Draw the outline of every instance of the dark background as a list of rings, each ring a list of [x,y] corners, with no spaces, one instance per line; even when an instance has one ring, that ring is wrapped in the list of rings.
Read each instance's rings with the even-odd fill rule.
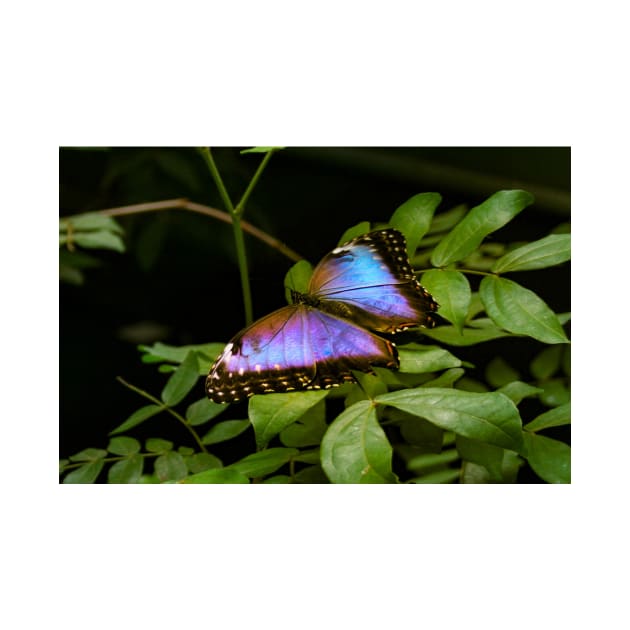
[[[127,253],[93,251],[103,265],[86,271],[84,286],[60,285],[60,457],[65,457],[86,447],[105,447],[108,432],[146,402],[114,380],[117,374],[158,396],[166,379],[153,366],[141,364],[137,344],[161,341],[176,345],[228,340],[244,323],[240,286],[230,225],[178,209],[119,218],[126,232]],[[334,246],[344,229],[362,220],[386,221],[399,205],[418,192],[437,191],[443,196],[441,211],[463,202],[471,207],[499,189],[523,188],[535,194],[535,204],[490,238],[502,242],[541,238],[557,225],[570,220],[570,149],[561,147],[493,148],[288,148],[274,155],[248,203],[245,218],[315,263]],[[62,148],[60,152],[60,216],[136,203],[184,197],[200,203],[224,209],[207,167],[197,152],[189,148],[132,148],[90,149]],[[284,305],[283,278],[292,261],[246,234],[255,318]],[[481,375],[485,361],[499,354],[520,370],[527,381],[527,362],[545,346],[528,340],[507,339],[467,348],[450,348],[459,357],[473,362]],[[568,265],[510,276],[541,295],[556,312],[570,311],[570,280]],[[212,151],[233,202],[237,202],[263,156],[257,154],[240,155],[237,148],[217,148]],[[188,445],[189,436],[170,419],[157,417],[133,432],[137,437],[160,436]],[[199,390],[192,399],[204,396],[200,380]],[[529,405],[532,416],[543,410]],[[524,471],[523,481],[534,481]],[[520,406],[525,417],[529,407]]]

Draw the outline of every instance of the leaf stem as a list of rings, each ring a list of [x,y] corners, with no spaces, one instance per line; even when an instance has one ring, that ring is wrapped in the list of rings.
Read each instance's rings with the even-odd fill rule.
[[[161,407],[161,409],[169,413],[179,421],[190,433],[198,445],[202,452],[207,453],[208,451],[195,430],[186,422],[185,418],[170,407],[154,396],[132,384],[125,381],[121,376],[116,377],[119,382],[128,388]]]
[[[270,150],[264,157],[240,200],[235,209],[236,214],[240,217],[243,213],[247,202],[262,173],[274,152]]]

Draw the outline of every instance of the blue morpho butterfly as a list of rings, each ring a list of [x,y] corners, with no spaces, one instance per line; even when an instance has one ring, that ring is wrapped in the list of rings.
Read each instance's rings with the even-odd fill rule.
[[[370,372],[372,366],[399,368],[398,353],[393,342],[374,333],[396,333],[415,326],[431,327],[435,324],[432,314],[438,306],[429,293],[417,282],[407,255],[405,237],[396,229],[383,229],[359,236],[336,248],[322,259],[313,271],[307,294],[292,292],[293,304],[283,307],[260,319],[237,334],[227,345],[212,367],[206,381],[206,391],[209,398],[218,403],[236,402],[254,394],[330,388],[355,380],[351,370]]]

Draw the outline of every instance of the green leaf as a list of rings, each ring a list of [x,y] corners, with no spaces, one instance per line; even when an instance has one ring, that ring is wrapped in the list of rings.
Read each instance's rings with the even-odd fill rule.
[[[444,430],[420,417],[392,408],[390,414],[393,420],[397,420],[402,419],[399,425],[400,432],[406,443],[421,448],[423,452],[435,453],[441,451],[443,440]]]
[[[296,291],[299,293],[304,294],[308,292],[309,284],[313,270],[313,266],[306,260],[300,260],[291,267],[285,276],[284,282],[285,292],[285,296],[288,303],[292,303],[291,295],[291,291]]]
[[[501,257],[492,267],[493,273],[504,273],[510,271],[520,271],[545,268],[565,262],[571,258],[571,239],[570,234],[557,234],[548,236],[513,250]]]
[[[489,387],[484,383],[476,379],[466,376],[459,379],[455,385],[455,388],[461,390],[471,392],[481,393],[485,393],[489,391]]]
[[[249,455],[237,462],[230,465],[229,468],[238,472],[251,478],[264,476],[273,473],[288,462],[299,453],[298,449],[278,447],[268,449]]]
[[[435,299],[439,305],[439,315],[451,322],[460,332],[467,317],[471,301],[471,290],[467,278],[460,271],[440,270],[429,270],[422,275],[421,283]]]
[[[318,403],[309,409],[295,422],[281,431],[279,435],[280,440],[286,447],[302,447],[315,445],[319,445],[327,427],[325,416],[326,409],[324,400]],[[305,461],[298,458],[295,461]],[[320,461],[318,456],[316,461]]]
[[[513,368],[500,356],[496,356],[490,360],[485,370],[485,376],[486,380],[492,387],[499,388],[511,382],[516,381],[520,378],[520,374]]]
[[[160,481],[178,481],[187,476],[188,472],[186,464],[182,455],[173,451],[169,451],[159,456],[155,461],[155,473]]]
[[[379,375],[370,373],[364,373],[357,371],[352,371],[361,389],[368,398],[373,398],[377,395],[388,392],[387,386],[380,377]]]
[[[186,419],[189,425],[196,426],[203,424],[214,418],[227,409],[229,405],[215,403],[206,398],[203,398],[188,406],[186,413]]]
[[[222,468],[223,465],[220,459],[214,455],[202,452],[189,455],[184,457],[184,460],[189,471],[194,474],[197,473],[212,469]]]
[[[134,454],[129,457],[115,463],[111,466],[108,472],[108,484],[134,484],[139,482],[143,470],[144,458],[138,454]]]
[[[500,338],[512,336],[512,334],[500,329],[494,325],[481,328],[464,327],[460,333],[454,326],[441,326],[431,329],[423,329],[422,333],[426,336],[436,341],[449,345],[462,347],[469,346],[488,341]]]
[[[391,469],[392,461],[392,449],[383,430],[378,423],[375,406],[369,401],[361,401],[348,408],[332,422],[323,438],[321,446],[321,456],[322,466],[329,479],[334,483],[395,483],[396,479]]]
[[[501,481],[503,477],[502,471],[503,469],[504,449],[496,446],[475,440],[470,439],[460,435],[456,440],[456,446],[459,453],[464,460],[475,463],[484,467],[488,471],[490,480],[495,481]]]
[[[80,270],[70,266],[64,264],[60,262],[59,267],[59,279],[62,281],[79,286],[83,284],[85,279],[84,274]]]
[[[254,148],[245,149],[240,151],[240,154],[259,153],[266,153],[278,151],[287,148],[285,147],[252,147]]]
[[[72,235],[72,242],[81,247],[93,249],[108,249],[120,252],[125,252],[125,246],[120,236],[112,232],[106,231],[96,231],[94,232],[77,232]]]
[[[398,347],[398,351],[400,362],[399,372],[404,373],[426,373],[461,366],[461,361],[456,357],[446,350],[437,346],[427,346],[416,344],[406,344],[408,345]]]
[[[92,448],[88,448],[81,451],[76,454],[70,456],[69,459],[74,462],[83,461],[96,461],[101,459],[107,456],[107,450]]]
[[[250,425],[250,420],[228,420],[215,424],[203,437],[201,442],[205,445],[214,444],[229,440],[243,433]]]
[[[460,475],[460,469],[446,469],[411,479],[408,483],[423,484],[434,484],[451,483],[457,480]]]
[[[344,245],[351,240],[357,237],[367,233],[371,231],[371,223],[367,221],[363,221],[349,228],[343,233],[338,242],[338,246]]]
[[[454,262],[461,260],[477,249],[486,236],[502,227],[510,221],[520,212],[535,200],[530,193],[520,190],[508,190],[495,193],[480,205],[470,210],[467,214],[456,226],[435,248],[431,257],[431,263],[437,267],[443,267]]]
[[[546,304],[542,299],[533,292],[510,280],[493,276],[487,276],[482,279],[480,286],[480,295],[489,316],[497,325],[513,333],[527,335],[545,343],[569,343],[556,314]]]
[[[187,484],[248,484],[249,480],[246,476],[233,469],[225,468],[221,469],[211,469],[187,477],[181,480],[180,483]]]
[[[147,451],[155,453],[164,453],[170,451],[173,447],[173,442],[159,438],[148,438],[145,443],[145,447]]]
[[[526,458],[534,472],[545,481],[549,483],[561,483],[566,484],[570,483],[571,450],[568,444],[543,436],[526,432],[524,434],[527,453]]]
[[[533,420],[524,426],[524,429],[533,432],[552,427],[570,424],[571,420],[571,404],[569,402],[552,409],[538,416]]]
[[[526,397],[530,397],[538,395],[543,391],[541,388],[535,387],[520,381],[513,381],[499,388],[497,391],[507,396],[517,405]]]
[[[169,406],[173,406],[180,402],[192,389],[196,383],[199,377],[198,368],[198,361],[194,351],[190,351],[184,360],[168,380],[162,392],[161,397],[164,403]]]
[[[254,428],[256,436],[256,443],[259,449],[263,449],[275,435],[294,422],[299,418],[309,409],[325,398],[327,394],[327,390],[312,391],[278,394],[256,395],[250,399],[248,416]]]
[[[420,388],[393,392],[377,397],[377,402],[395,407],[426,419],[444,429],[460,435],[505,448],[518,451],[522,448],[522,437],[521,422],[518,410],[514,404],[508,397],[496,392],[476,393],[446,388]]]
[[[111,438],[107,450],[111,453],[124,456],[132,455],[139,452],[141,448],[141,445],[139,441],[133,438],[125,436]]]
[[[567,344],[564,348],[564,352],[562,358],[562,369],[565,375],[571,377],[571,346]]]
[[[441,196],[437,193],[422,193],[414,196],[398,207],[389,220],[389,225],[398,230],[405,236],[407,243],[407,253],[412,256],[424,236],[428,231],[435,211],[441,201]]]
[[[109,433],[109,435],[115,435],[113,434],[124,432],[140,424],[146,420],[162,411],[162,406],[151,404],[143,407],[137,410],[132,414],[121,424]]]
[[[101,459],[96,459],[98,460],[91,461],[68,473],[63,480],[63,484],[90,484],[95,481],[103,468],[105,462]]]
[[[465,374],[465,370],[462,368],[452,368],[447,370],[435,379],[432,379],[422,384],[423,387],[447,387],[451,386],[461,378]]]
[[[316,465],[312,466],[308,466],[297,472],[293,478],[293,483],[302,484],[326,484],[330,483],[323,470],[320,465]]]
[[[319,464],[321,459],[320,454],[320,448],[313,448],[313,449],[301,452],[292,459],[296,462],[299,462],[311,464]]]
[[[73,232],[100,230],[108,231],[120,234],[124,233],[122,226],[114,218],[98,213],[86,213],[82,214],[61,218],[59,222],[59,227],[60,231],[67,231],[71,224]]]
[[[535,357],[530,364],[530,373],[537,379],[547,379],[553,375],[559,370],[564,347],[559,345],[555,345],[546,348]]]

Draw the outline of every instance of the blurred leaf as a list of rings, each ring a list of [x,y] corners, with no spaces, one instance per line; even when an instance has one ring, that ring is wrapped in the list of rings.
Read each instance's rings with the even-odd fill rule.
[[[59,277],[62,281],[79,286],[83,284],[85,279],[83,273],[78,269],[60,263],[59,268]]]
[[[480,295],[489,316],[497,325],[513,333],[527,335],[545,343],[569,343],[556,314],[535,293],[510,280],[492,276],[487,276],[482,279],[480,286]]]
[[[156,213],[162,215],[153,218],[149,221],[143,224],[135,240],[134,252],[141,270],[146,272],[153,268],[163,248],[170,226],[168,220],[168,215],[164,213]]]
[[[547,406],[552,407],[556,407],[564,404],[570,402],[570,393],[563,379],[552,379],[538,384],[544,391],[539,396],[540,401]]]
[[[424,418],[442,428],[464,436],[513,450],[520,451],[522,447],[522,437],[521,422],[518,410],[514,404],[508,397],[496,392],[476,393],[447,388],[420,388],[393,392],[377,397],[379,403],[390,405],[407,412]]]
[[[369,221],[363,221],[345,230],[338,242],[338,246],[344,245],[344,244],[357,237],[367,233],[371,231],[371,225]]]
[[[320,448],[315,448],[307,451],[302,451],[292,459],[296,462],[299,462],[313,464],[319,464],[320,460]]]
[[[74,462],[83,461],[96,461],[103,458],[107,456],[107,451],[102,449],[88,448],[81,451],[76,454],[70,456],[69,459]]]
[[[181,480],[180,483],[189,484],[249,484],[249,478],[235,470],[227,468],[219,469],[214,468],[187,477]]]
[[[164,453],[170,451],[173,447],[173,442],[159,438],[148,438],[145,443],[145,447],[147,451],[155,453]]]
[[[562,358],[562,367],[563,371],[567,376],[571,376],[571,345],[564,345],[564,352]]]
[[[468,323],[477,315],[485,310],[482,302],[478,292],[473,292],[471,295],[471,299],[466,319]]]
[[[96,231],[94,232],[77,232],[72,234],[72,242],[81,247],[95,249],[108,249],[117,251],[121,253],[125,251],[125,247],[124,243],[120,237],[112,232],[104,231]]]
[[[439,315],[451,322],[460,332],[467,316],[471,300],[471,290],[467,278],[460,271],[438,270],[429,270],[422,275],[421,283],[429,292],[439,304]]]
[[[187,154],[181,153],[172,147],[153,152],[153,158],[157,166],[166,176],[171,178],[177,183],[183,186],[184,190],[196,193],[202,192],[203,187],[198,172],[193,166],[192,162]]]
[[[322,466],[329,479],[334,483],[395,483],[396,479],[391,469],[392,459],[392,449],[383,430],[378,423],[375,408],[370,401],[361,401],[345,410],[330,424],[321,444],[321,456]]]
[[[437,453],[441,451],[442,447],[444,430],[439,427],[420,417],[392,408],[388,417],[395,421],[399,422],[399,427],[401,435],[407,444],[420,447],[422,452]]]
[[[409,256],[413,255],[422,239],[429,229],[435,211],[441,201],[441,196],[437,193],[421,193],[412,197],[396,209],[389,221],[389,225],[398,230],[404,235],[407,242],[407,252]]]
[[[98,460],[91,461],[68,473],[63,480],[63,484],[91,484],[96,480],[104,465],[104,461],[101,459],[96,459]]]
[[[193,351],[198,355],[199,365],[199,374],[205,376],[209,371],[210,366],[214,361],[224,350],[226,344],[220,343],[212,343],[195,345],[173,346],[157,342],[153,346],[139,345],[138,348],[143,354],[141,358],[143,363],[157,363],[167,361],[178,363],[183,362],[189,352]]]
[[[281,431],[299,418],[309,409],[325,398],[327,394],[327,390],[309,391],[290,393],[259,395],[253,396],[249,402],[249,418],[254,428],[256,436],[256,443],[259,449],[265,448],[269,441]]]
[[[453,483],[460,477],[460,469],[447,469],[428,474],[423,476],[410,479],[408,483],[423,484],[432,484]]]
[[[527,454],[526,458],[534,472],[545,481],[549,483],[561,483],[566,484],[570,483],[571,455],[571,449],[567,444],[541,435],[524,432]]]
[[[504,455],[505,452],[502,448],[475,440],[459,435],[456,440],[457,450],[464,460],[484,466],[489,474],[490,480],[495,481],[501,481]]]
[[[457,389],[470,392],[485,393],[489,391],[489,387],[484,383],[476,379],[467,376],[463,376],[462,378],[458,380],[454,387]]]
[[[416,344],[405,344],[407,345],[398,347],[398,352],[400,360],[400,366],[399,371],[403,373],[422,373],[438,371],[444,369],[461,366],[461,361],[448,351],[436,346],[427,346]]]
[[[294,475],[293,482],[300,484],[326,484],[330,483],[323,470],[320,465],[315,465],[311,466],[308,466],[299,471]]]
[[[241,150],[239,154],[260,153],[267,153],[284,149],[287,147],[253,147],[253,148]]]
[[[146,420],[162,411],[162,406],[151,404],[143,407],[137,410],[132,414],[124,422],[109,433],[109,435],[126,431],[140,424]]]
[[[201,442],[205,445],[214,444],[229,440],[243,433],[250,425],[250,420],[228,420],[215,424],[203,437]]]
[[[414,457],[407,462],[407,469],[414,472],[419,473],[429,471],[438,467],[443,467],[448,464],[455,462],[461,458],[457,450],[453,449],[449,449],[441,453],[433,454],[424,454]]]
[[[570,234],[551,235],[523,246],[511,251],[499,259],[492,268],[493,273],[504,273],[510,271],[519,271],[545,268],[565,262],[571,258],[571,245]]]
[[[541,388],[535,387],[520,381],[513,381],[499,388],[497,391],[507,396],[517,405],[526,397],[530,397],[538,395],[543,391]]]
[[[530,364],[530,373],[537,379],[547,379],[557,372],[560,366],[561,356],[565,347],[559,345],[555,345],[546,348],[535,357]]]
[[[267,484],[287,484],[291,483],[291,478],[287,475],[274,475],[276,476],[266,478],[262,483]]]
[[[67,231],[71,224],[73,232],[90,231],[107,231],[123,235],[124,231],[122,227],[114,218],[98,213],[85,213],[61,218],[59,222],[59,227],[60,231]]]
[[[206,398],[203,398],[189,405],[186,412],[186,421],[192,426],[197,426],[209,421],[217,416],[227,409],[229,405],[223,404],[215,403]]]
[[[566,425],[571,423],[571,404],[569,402],[554,408],[538,416],[533,420],[525,425],[524,429],[533,432],[552,427]]]
[[[188,475],[188,471],[183,456],[175,451],[168,451],[158,457],[155,461],[155,473],[160,481],[179,481]]]
[[[306,260],[300,260],[291,267],[285,276],[284,282],[285,290],[285,296],[288,303],[292,303],[291,295],[291,291],[296,291],[299,293],[304,294],[308,292],[309,284],[313,270],[313,266]]]
[[[460,204],[444,212],[440,212],[433,217],[431,225],[428,234],[434,234],[447,231],[456,225],[466,214],[468,209],[465,204]]]
[[[520,212],[535,200],[530,193],[520,190],[506,190],[495,193],[480,205],[470,210],[466,215],[445,237],[435,248],[431,257],[432,264],[436,267],[442,267],[462,259],[478,248],[484,238],[509,222]]]
[[[109,452],[117,455],[125,456],[132,455],[139,452],[141,448],[141,445],[139,441],[133,438],[125,436],[111,438],[107,449]]]
[[[514,381],[519,380],[520,374],[513,368],[500,356],[496,356],[487,364],[485,371],[485,380],[493,387],[498,388]]]
[[[142,473],[144,462],[144,458],[138,454],[134,454],[129,457],[115,463],[111,466],[108,472],[108,484],[133,484],[138,483]]]
[[[388,392],[386,384],[382,380],[376,373],[364,373],[357,371],[352,371],[361,389],[366,395],[369,398],[373,398],[377,395]]]
[[[276,447],[257,452],[249,455],[237,462],[230,465],[229,468],[249,477],[261,477],[270,474],[274,472],[289,462],[292,457],[296,456],[299,452],[297,449],[289,448]]]
[[[179,403],[192,389],[196,383],[199,377],[198,368],[198,361],[194,351],[190,351],[184,360],[168,380],[162,392],[161,397],[164,403],[169,406],[173,406]]]

